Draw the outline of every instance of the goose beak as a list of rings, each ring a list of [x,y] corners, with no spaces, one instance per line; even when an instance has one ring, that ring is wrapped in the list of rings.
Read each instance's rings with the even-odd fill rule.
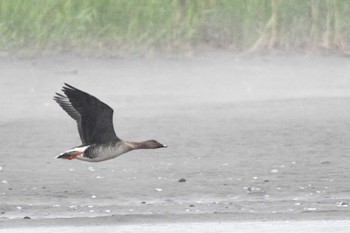
[[[163,145],[164,149],[165,148],[169,147],[167,145]]]

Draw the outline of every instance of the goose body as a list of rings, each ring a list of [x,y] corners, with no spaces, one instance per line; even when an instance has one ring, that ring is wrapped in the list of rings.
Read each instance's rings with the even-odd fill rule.
[[[139,149],[152,149],[163,148],[167,146],[153,140],[149,140],[142,142],[134,142],[121,140],[115,133],[113,125],[113,109],[95,97],[72,86],[66,83],[62,90],[65,95],[57,93],[54,97],[54,100],[77,122],[78,130],[82,143],[82,145],[75,147],[60,154],[56,158],[69,160],[76,159],[91,162],[98,162],[112,159],[132,150]]]

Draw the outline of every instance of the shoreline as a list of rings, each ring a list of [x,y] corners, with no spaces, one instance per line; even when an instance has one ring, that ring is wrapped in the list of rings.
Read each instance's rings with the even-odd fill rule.
[[[282,57],[278,56],[246,58],[217,53],[185,60],[139,59],[110,60],[96,59],[43,59],[7,62],[0,62],[3,88],[0,103],[3,107],[0,167],[0,191],[1,197],[0,232],[48,232],[95,232],[104,226],[110,231],[116,228],[131,232],[186,232],[189,225],[199,232],[219,232],[211,224],[225,232],[247,226],[252,230],[235,232],[253,232],[257,230],[275,229],[267,232],[299,232],[292,227],[323,226],[331,230],[314,232],[349,232],[350,193],[346,185],[349,175],[349,153],[350,85],[348,59],[336,57]],[[134,152],[109,162],[96,164],[53,160],[54,156],[80,142],[75,123],[52,101],[52,96],[65,82],[96,95],[115,109],[115,127],[120,138],[139,140],[155,138],[170,146],[167,150]],[[337,229],[335,222],[345,223],[341,231],[333,230],[326,223]],[[187,182],[179,182],[183,177]]]
[[[94,217],[81,217],[59,218],[44,218],[22,219],[0,219],[0,229],[19,228],[35,227],[68,226],[82,226],[113,225],[153,224],[190,223],[204,223],[213,222],[217,223],[224,222],[296,222],[315,221],[319,222],[328,221],[349,221],[350,225],[350,215],[344,211],[338,211],[333,214],[329,214],[329,211],[322,211],[318,212],[305,212],[297,214],[279,213],[270,213],[266,214],[260,213],[255,214],[243,213],[216,213],[194,214],[145,214],[123,215],[100,216]]]

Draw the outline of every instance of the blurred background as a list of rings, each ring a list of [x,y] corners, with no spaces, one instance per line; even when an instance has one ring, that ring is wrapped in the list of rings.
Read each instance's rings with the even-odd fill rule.
[[[350,1],[344,0],[102,0],[0,0],[0,221],[15,218],[67,218],[141,214],[149,216],[172,214],[232,214],[244,219],[348,219],[350,215],[349,165],[350,147],[350,68],[349,64],[350,32]],[[167,149],[134,151],[113,160],[94,164],[78,161],[55,160],[54,157],[68,149],[81,144],[75,123],[51,98],[66,82],[93,95],[114,108],[114,124],[118,136],[124,140],[141,141],[153,138],[169,146]]]
[[[102,1],[88,0],[2,0],[0,4],[0,50],[5,54],[16,52],[20,55],[51,54],[66,52],[83,55],[107,55],[111,56],[130,55],[147,55],[161,53],[189,54],[199,50],[222,49],[242,52],[289,51],[326,53],[330,52],[349,53],[350,31],[350,2],[346,0],[248,0],[151,0],[147,1],[129,0],[106,0]]]

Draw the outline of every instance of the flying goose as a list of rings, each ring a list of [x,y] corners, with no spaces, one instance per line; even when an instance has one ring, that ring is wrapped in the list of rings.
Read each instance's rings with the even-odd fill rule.
[[[82,144],[82,145],[75,147],[60,154],[55,158],[62,159],[69,159],[67,160],[77,159],[90,162],[98,162],[108,160],[130,151],[137,149],[154,149],[168,147],[154,140],[149,140],[142,142],[137,142],[125,141],[118,138],[114,130],[113,123],[113,109],[95,97],[72,86],[66,83],[62,90],[65,95],[57,93],[53,98],[67,113],[71,117],[77,122],[78,130]]]

